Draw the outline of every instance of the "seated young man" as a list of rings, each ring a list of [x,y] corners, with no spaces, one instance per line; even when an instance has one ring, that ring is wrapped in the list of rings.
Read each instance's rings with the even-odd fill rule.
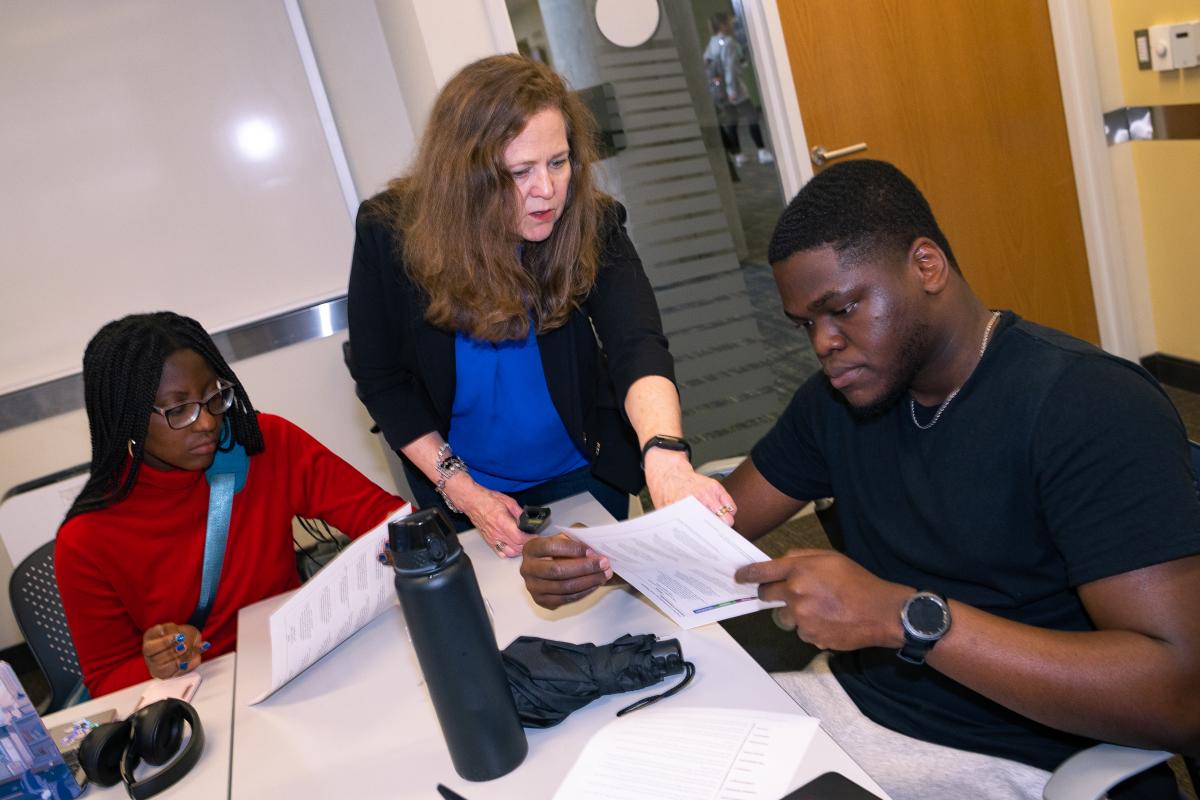
[[[802,386],[781,418],[725,483],[737,505],[736,528],[750,539],[770,531],[812,498],[835,496],[847,551],[803,551],[738,570],[739,581],[758,584],[761,598],[786,603],[777,613],[802,639],[828,651],[802,672],[777,674],[777,679],[894,798],[1040,798],[1051,769],[1097,740],[1195,754],[1200,751],[1200,512],[1183,425],[1165,393],[1143,369],[1063,333],[984,306],[970,289],[926,201],[911,181],[888,163],[860,159],[828,168],[805,186],[784,212],[772,239],[770,256],[785,312],[809,337],[824,369]],[[527,545],[522,570],[533,599],[549,608],[576,599],[606,580],[607,561],[563,537]],[[1152,775],[1117,792],[1112,797],[1158,796]]]
[[[153,677],[166,678],[195,668],[202,659],[235,650],[239,609],[299,585],[291,530],[294,516],[323,519],[353,538],[371,530],[406,501],[387,493],[295,425],[280,417],[258,413],[206,331],[194,320],[168,312],[129,316],[105,325],[88,344],[83,361],[85,399],[92,444],[91,474],[57,534],[54,569],[87,689],[95,697]],[[220,511],[213,510],[209,468],[232,476],[223,561],[215,571],[215,593],[201,609],[207,531]]]

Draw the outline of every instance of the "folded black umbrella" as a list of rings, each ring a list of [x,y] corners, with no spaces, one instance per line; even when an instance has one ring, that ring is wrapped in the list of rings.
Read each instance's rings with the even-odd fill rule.
[[[652,698],[646,698],[618,713],[623,714],[675,693],[687,684],[694,673],[694,665],[684,661],[679,643],[675,639],[660,641],[652,634],[634,636],[627,633],[608,645],[576,644],[523,636],[514,640],[502,653],[511,691],[522,723],[525,727],[542,728],[556,725],[572,712],[602,695],[625,692],[656,684],[665,677],[687,671],[685,678],[673,688]]]

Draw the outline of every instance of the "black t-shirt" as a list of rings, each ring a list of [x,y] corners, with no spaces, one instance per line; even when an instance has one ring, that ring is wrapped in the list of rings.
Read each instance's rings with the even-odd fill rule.
[[[1200,505],[1191,478],[1185,429],[1169,399],[1145,370],[1072,337],[1004,313],[981,362],[933,428],[921,431],[913,423],[907,398],[879,418],[857,422],[821,372],[806,381],[771,431],[752,450],[753,464],[774,487],[797,500],[834,496],[849,556],[881,578],[941,594],[1005,618],[1051,629],[1085,631],[1094,628],[1074,588],[1085,583],[1200,552]],[[891,650],[872,648],[833,656],[834,674],[864,714],[886,727],[923,740],[1012,759],[1051,770],[1072,753],[1094,742],[1047,728],[1006,709],[928,667],[908,666]],[[916,407],[917,418],[927,425],[935,409]]]

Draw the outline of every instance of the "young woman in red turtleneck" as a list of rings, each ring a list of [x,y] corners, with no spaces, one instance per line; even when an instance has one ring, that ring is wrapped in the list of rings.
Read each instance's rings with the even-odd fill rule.
[[[194,669],[200,660],[236,649],[237,612],[245,606],[299,585],[291,533],[293,516],[322,519],[352,537],[367,532],[406,501],[384,491],[299,428],[278,416],[257,413],[209,335],[193,320],[168,312],[129,316],[104,326],[88,345],[84,358],[85,395],[92,442],[91,477],[60,527],[55,550],[55,571],[86,685],[93,696],[107,693],[154,676],[165,678]],[[215,598],[202,631],[188,624],[199,599],[210,491],[205,473],[219,450],[244,451],[245,481],[234,496],[225,553]]]

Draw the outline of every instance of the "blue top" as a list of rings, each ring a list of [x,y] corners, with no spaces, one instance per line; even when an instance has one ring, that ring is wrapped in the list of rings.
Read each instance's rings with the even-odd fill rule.
[[[486,342],[457,332],[455,341],[456,385],[448,438],[452,450],[467,463],[473,480],[492,490],[508,493],[524,490],[582,467],[588,463],[572,441],[550,395],[541,360],[533,322],[525,341]]]

